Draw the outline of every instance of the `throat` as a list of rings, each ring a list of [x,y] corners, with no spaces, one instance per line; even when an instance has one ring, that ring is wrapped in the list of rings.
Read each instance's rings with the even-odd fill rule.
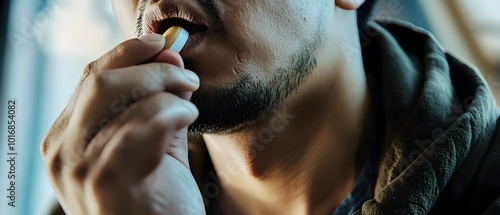
[[[272,111],[256,125],[231,134],[217,135],[203,135],[211,159],[220,181],[222,192],[217,201],[219,206],[224,214],[325,214],[332,213],[352,190],[358,178],[367,155],[368,142],[364,139],[369,135],[374,123],[370,119],[370,98],[363,70],[346,72],[322,73],[323,75],[313,76],[305,82],[294,96],[283,103],[282,108]],[[328,74],[332,77],[325,78]]]
[[[328,117],[321,117],[314,121],[306,115],[295,115],[290,112],[281,112],[282,116],[289,116],[291,122],[280,132],[271,133],[272,129],[262,130],[270,127],[262,127],[232,135],[217,136],[213,135],[204,135],[205,140],[222,188],[222,195],[218,198],[219,206],[225,214],[327,214],[333,212],[351,191],[358,177],[360,171],[359,164],[363,162],[364,152],[359,145],[361,134],[345,136],[339,133],[346,134],[350,132],[345,125],[331,123]],[[309,119],[304,122],[302,117]],[[268,122],[273,122],[272,116]]]

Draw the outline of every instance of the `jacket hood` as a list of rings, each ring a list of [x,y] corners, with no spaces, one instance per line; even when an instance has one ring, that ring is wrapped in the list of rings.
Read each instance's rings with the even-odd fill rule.
[[[445,52],[432,35],[422,29],[402,22],[390,23],[379,23],[371,22],[364,31],[360,32],[366,73],[372,86],[376,91],[376,98],[385,118],[385,124],[380,161],[374,199],[367,201],[358,213],[367,214],[420,214],[452,212],[451,208],[462,214],[465,210],[475,213],[485,210],[492,202],[499,189],[498,159],[493,158],[495,153],[500,153],[498,144],[491,144],[499,112],[490,91],[478,72]],[[492,193],[485,197],[481,189],[488,190]],[[491,171],[494,165],[497,171]]]

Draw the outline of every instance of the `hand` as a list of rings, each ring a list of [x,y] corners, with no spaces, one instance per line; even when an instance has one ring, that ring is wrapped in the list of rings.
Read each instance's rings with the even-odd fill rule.
[[[41,152],[51,180],[61,204],[67,214],[81,215],[176,214],[205,214],[204,206],[200,192],[189,169],[187,153],[187,126],[193,122],[198,115],[198,110],[189,100],[192,94],[199,86],[199,80],[195,73],[184,69],[182,60],[178,54],[168,50],[162,50],[164,41],[162,35],[148,35],[143,37],[126,41],[87,66],[81,81],[68,105],[56,121],[42,142]]]

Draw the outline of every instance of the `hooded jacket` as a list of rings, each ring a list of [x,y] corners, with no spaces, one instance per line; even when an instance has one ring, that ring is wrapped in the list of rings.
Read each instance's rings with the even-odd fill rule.
[[[500,214],[500,141],[497,123],[500,112],[497,108],[491,93],[478,71],[464,64],[445,52],[432,35],[422,29],[401,22],[385,23],[370,22],[364,30],[360,32],[365,70],[379,107],[383,122],[379,142],[379,149],[373,198],[365,202],[354,214],[372,215],[387,214]],[[212,196],[208,193],[211,188],[209,178],[217,178],[203,143],[192,139],[189,145],[190,152],[189,157],[193,174],[197,180],[206,202],[210,202]]]
[[[385,124],[375,189],[373,199],[366,201],[355,214],[500,214],[500,143],[497,124],[499,113],[491,93],[478,71],[466,65],[445,52],[432,35],[424,30],[402,22],[384,23],[371,22],[360,35],[363,47],[363,55],[366,73],[377,90],[377,95],[385,120]]]
[[[390,214],[405,215],[436,214],[500,214],[500,143],[497,124],[500,112],[496,106],[493,96],[479,72],[446,53],[430,33],[407,23],[399,22],[386,23],[380,22],[370,22],[360,34],[365,70],[377,106],[382,128],[376,130],[383,133],[377,135],[378,159],[373,198],[363,203],[360,209],[353,213],[357,215],[386,215]],[[210,207],[208,215],[218,215],[217,211]]]

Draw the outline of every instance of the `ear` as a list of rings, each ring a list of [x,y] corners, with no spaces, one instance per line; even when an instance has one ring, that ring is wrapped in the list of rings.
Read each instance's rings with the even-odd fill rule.
[[[345,10],[356,10],[366,1],[364,0],[335,0],[335,2],[336,6]]]

